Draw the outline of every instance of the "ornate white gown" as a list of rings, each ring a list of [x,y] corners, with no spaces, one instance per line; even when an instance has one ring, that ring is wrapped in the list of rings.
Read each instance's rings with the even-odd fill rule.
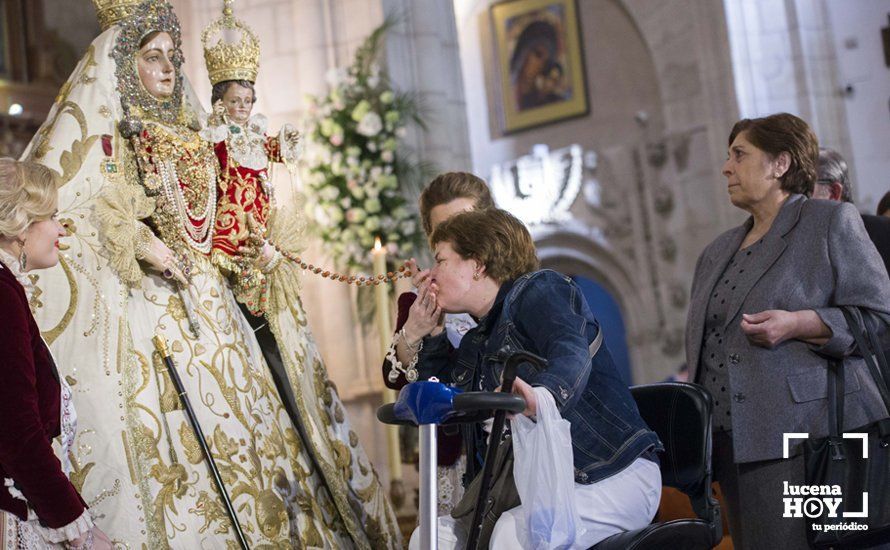
[[[134,113],[121,106],[130,100],[126,70],[126,26],[115,26],[97,37],[60,93],[49,116],[24,155],[61,173],[59,210],[70,231],[60,266],[34,277],[33,307],[62,374],[74,391],[80,426],[72,458],[72,479],[88,503],[98,525],[122,548],[235,548],[233,531],[177,395],[151,340],[159,332],[171,343],[172,354],[252,548],[396,548],[402,544],[394,515],[374,470],[345,417],[345,409],[329,383],[292,282],[278,282],[279,299],[271,320],[303,416],[307,440],[298,435],[282,406],[259,347],[224,278],[201,250],[203,217],[211,212],[214,178],[205,161],[214,153],[182,119],[171,121],[142,110],[140,141],[123,138],[118,123]],[[151,228],[168,246],[189,259],[193,266],[191,289],[182,293],[167,279],[147,272],[135,259],[134,248],[141,223]],[[180,81],[179,100],[188,116],[189,88]],[[198,322],[197,336],[189,327],[188,310]]]

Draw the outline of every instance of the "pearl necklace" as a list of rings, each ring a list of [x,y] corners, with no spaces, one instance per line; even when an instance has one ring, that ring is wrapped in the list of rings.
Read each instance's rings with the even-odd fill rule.
[[[183,194],[179,176],[175,166],[175,161],[166,160],[158,163],[159,170],[164,194],[167,201],[175,210],[181,235],[188,244],[195,249],[205,254],[210,253],[212,246],[212,230],[215,223],[217,198],[215,181],[217,176],[213,165],[207,164],[207,200],[202,212],[196,213],[189,206]],[[196,227],[191,221],[200,222]],[[193,182],[197,184],[202,182]]]

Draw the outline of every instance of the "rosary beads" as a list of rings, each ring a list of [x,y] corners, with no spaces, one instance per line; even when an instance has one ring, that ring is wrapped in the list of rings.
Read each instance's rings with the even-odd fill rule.
[[[308,263],[299,256],[287,251],[281,249],[273,242],[268,243],[279,253],[285,258],[300,266],[302,269],[307,270],[322,277],[348,284],[354,284],[358,286],[366,286],[379,285],[380,283],[393,282],[401,278],[408,278],[412,276],[412,272],[408,270],[406,264],[401,265],[396,272],[389,272],[385,274],[380,274],[368,276],[358,276],[341,274],[332,270],[325,270],[310,263]]]

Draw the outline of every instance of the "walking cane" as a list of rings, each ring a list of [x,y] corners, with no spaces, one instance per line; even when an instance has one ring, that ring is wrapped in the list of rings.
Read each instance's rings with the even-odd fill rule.
[[[152,337],[155,348],[161,356],[182,403],[189,421],[198,441],[224,505],[242,550],[249,550],[248,544],[237,517],[232,503],[220,475],[219,471],[204,437],[203,432],[193,409],[169,351],[166,339],[160,333]]]

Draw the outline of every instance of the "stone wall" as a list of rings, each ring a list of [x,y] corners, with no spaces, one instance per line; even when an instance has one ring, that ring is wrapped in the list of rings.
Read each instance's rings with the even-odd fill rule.
[[[474,170],[487,178],[493,166],[528,153],[533,144],[543,143],[555,148],[576,144],[599,155],[596,172],[587,174],[588,184],[599,188],[597,201],[582,193],[572,207],[572,222],[533,227],[543,265],[594,279],[611,291],[625,318],[634,382],[651,382],[671,375],[686,358],[682,345],[688,293],[695,261],[703,246],[742,217],[729,203],[720,169],[725,155],[725,137],[737,116],[722,5],[704,0],[673,0],[661,2],[603,0],[578,3],[590,111],[586,116],[503,136],[494,121],[498,107],[492,75],[497,75],[489,9],[493,2],[486,0],[455,0],[464,73]]]
[[[878,0],[852,3],[841,0],[724,0],[728,16],[735,84],[742,116],[751,117],[786,111],[802,117],[811,124],[822,146],[836,149],[847,158],[854,184],[854,200],[863,212],[873,213],[877,202],[890,188],[886,174],[890,168],[890,150],[884,145],[890,138],[890,71],[884,59],[880,30],[889,25],[890,2]]]
[[[828,17],[831,23],[833,48],[838,65],[838,87],[836,91],[843,100],[846,110],[846,119],[849,138],[849,150],[842,150],[853,169],[854,197],[858,207],[864,212],[873,214],[880,198],[890,190],[890,148],[886,144],[890,142],[890,60],[885,58],[880,30],[890,27],[890,1],[882,0],[859,3],[856,10],[850,9],[849,3],[841,0],[828,0]]]

